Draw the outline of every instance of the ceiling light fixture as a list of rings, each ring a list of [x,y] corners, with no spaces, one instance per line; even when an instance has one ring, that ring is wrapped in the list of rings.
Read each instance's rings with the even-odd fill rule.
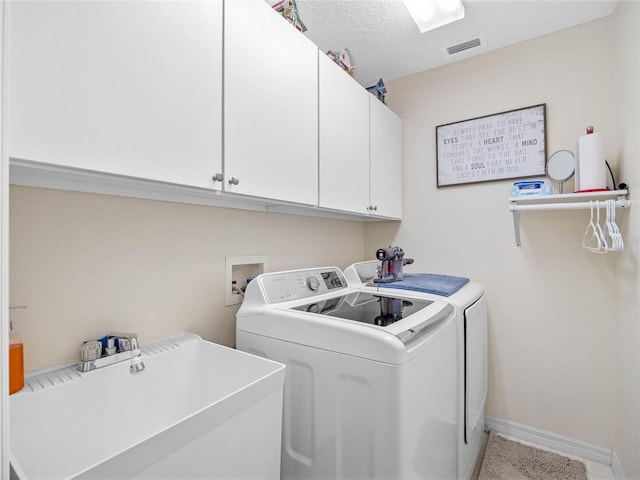
[[[464,18],[464,7],[461,0],[403,0],[404,3],[417,25],[421,33],[431,30]]]

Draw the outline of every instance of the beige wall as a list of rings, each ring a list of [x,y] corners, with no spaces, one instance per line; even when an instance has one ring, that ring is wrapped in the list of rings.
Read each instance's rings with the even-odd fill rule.
[[[584,211],[522,212],[522,247],[516,247],[507,200],[513,180],[436,189],[435,129],[437,125],[546,102],[548,154],[560,149],[573,150],[578,137],[590,123],[608,139],[608,159],[619,170],[621,159],[616,147],[612,55],[612,19],[608,18],[395,81],[389,85],[391,107],[404,119],[404,220],[400,226],[378,224],[366,226],[366,251],[387,243],[397,243],[416,261],[413,270],[468,276],[486,286],[489,308],[489,374],[488,415],[568,436],[599,446],[612,447],[614,443],[616,372],[615,255],[595,255],[580,246],[589,213]]]
[[[361,223],[171,203],[13,186],[10,193],[10,300],[12,305],[27,305],[29,309],[12,311],[13,327],[24,337],[26,371],[78,360],[82,340],[100,337],[112,331],[132,331],[137,333],[142,344],[185,331],[194,332],[209,340],[228,345],[235,344],[235,307],[224,307],[225,256],[267,254],[270,271],[327,265],[345,266],[363,260],[364,228]]]
[[[617,381],[615,449],[626,479],[640,479],[640,273],[638,267],[640,251],[640,205],[636,204],[628,212],[627,224],[626,251],[617,257],[616,284],[618,315],[616,355],[617,361]],[[619,4],[614,17],[614,33],[616,58],[614,82],[618,115],[617,129],[619,134],[618,146],[622,160],[621,177],[628,183],[633,194],[638,189],[640,180],[640,146],[638,139],[640,122],[640,2],[624,1]]]

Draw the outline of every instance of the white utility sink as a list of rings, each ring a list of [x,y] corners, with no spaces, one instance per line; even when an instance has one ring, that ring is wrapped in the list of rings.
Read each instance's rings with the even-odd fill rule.
[[[85,373],[78,372],[75,365],[27,377],[24,389],[10,397],[10,448],[13,477],[17,475],[20,479],[171,478],[176,479],[199,478],[223,479],[246,478],[278,479],[280,475],[281,425],[284,376],[284,365],[205,341],[193,334],[187,334],[141,348],[145,370],[134,375],[129,372],[130,360]]]

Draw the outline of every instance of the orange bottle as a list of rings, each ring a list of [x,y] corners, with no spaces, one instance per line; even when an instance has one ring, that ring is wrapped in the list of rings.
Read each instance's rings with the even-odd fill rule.
[[[24,368],[23,345],[19,335],[12,330],[10,330],[9,339],[9,385],[10,395],[20,390],[24,387]]]

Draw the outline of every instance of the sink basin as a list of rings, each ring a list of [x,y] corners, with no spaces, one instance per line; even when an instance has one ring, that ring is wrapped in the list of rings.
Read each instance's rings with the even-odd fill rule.
[[[81,374],[74,366],[41,372],[26,378],[24,389],[10,397],[10,447],[12,475],[23,479],[37,479],[198,478],[247,478],[278,479],[280,475],[281,424],[284,365],[206,341],[194,334],[186,334],[141,348],[146,369],[134,375],[129,372],[130,360]]]

